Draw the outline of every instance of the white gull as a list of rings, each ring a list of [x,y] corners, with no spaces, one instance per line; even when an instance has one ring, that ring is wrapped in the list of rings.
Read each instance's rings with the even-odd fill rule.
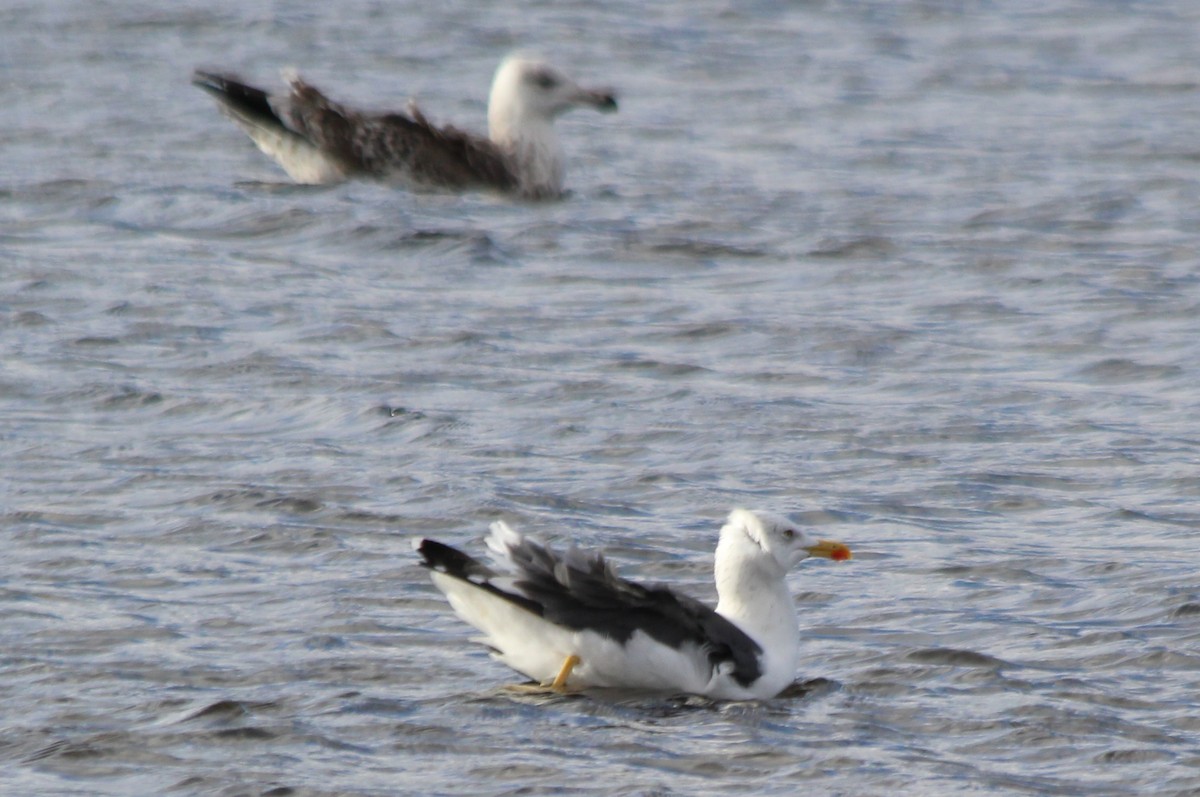
[[[501,521],[492,524],[487,545],[506,569],[500,572],[451,547],[429,539],[413,540],[435,582],[459,617],[483,633],[481,640],[501,662],[555,691],[612,687],[704,695],[716,699],[767,699],[777,695],[794,680],[800,639],[795,606],[784,579],[789,569],[810,555],[844,561],[852,556],[847,545],[818,539],[785,518],[764,512],[734,509],[721,530],[715,558],[715,577],[719,601],[715,610],[663,585],[641,585],[619,577],[601,555],[572,549],[563,554],[529,540]]]

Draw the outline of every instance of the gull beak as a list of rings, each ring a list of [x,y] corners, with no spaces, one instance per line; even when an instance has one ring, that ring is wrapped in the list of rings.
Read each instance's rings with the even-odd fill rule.
[[[852,558],[852,553],[848,546],[842,543],[830,540],[819,540],[816,545],[811,546],[806,549],[810,556],[828,558],[837,561],[844,561]]]
[[[592,107],[601,112],[615,112],[618,108],[615,92],[610,89],[581,89],[574,99],[576,103]]]

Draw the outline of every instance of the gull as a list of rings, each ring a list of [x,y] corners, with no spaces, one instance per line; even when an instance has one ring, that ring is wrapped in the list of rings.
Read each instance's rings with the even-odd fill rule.
[[[193,84],[215,96],[222,110],[297,183],[324,184],[359,177],[376,178],[420,190],[459,191],[481,189],[516,195],[528,199],[550,199],[562,196],[565,170],[562,150],[553,126],[555,118],[576,107],[590,107],[603,112],[616,111],[617,103],[612,90],[581,87],[555,67],[534,56],[517,54],[504,59],[495,73],[488,105],[488,137],[476,135],[451,126],[436,126],[411,102],[406,112],[376,113],[356,110],[332,100],[292,71],[283,75],[289,87],[285,93],[269,93],[228,74],[195,70]]]
[[[483,633],[481,640],[498,660],[553,691],[562,692],[598,687],[620,687],[671,693],[687,693],[727,700],[769,699],[793,682],[800,643],[796,609],[784,578],[791,568],[808,557],[850,560],[851,550],[841,542],[819,539],[781,515],[734,508],[721,530],[715,558],[715,577],[719,601],[715,609],[664,585],[641,585],[618,576],[602,555],[572,548],[564,554],[530,540],[500,520],[491,525],[487,545],[503,568],[497,570],[448,545],[427,538],[412,541],[434,581],[459,617]]]

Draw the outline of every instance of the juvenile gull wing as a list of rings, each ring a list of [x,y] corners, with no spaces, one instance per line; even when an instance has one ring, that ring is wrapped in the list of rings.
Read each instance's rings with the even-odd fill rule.
[[[291,77],[289,93],[275,96],[231,76],[197,70],[192,82],[218,99],[224,112],[242,127],[262,150],[273,157],[297,182],[322,183],[358,176],[407,181],[415,185],[455,190],[480,187],[511,191],[517,182],[503,153],[491,141],[448,126],[438,128],[414,107],[406,113],[373,114],[356,111],[329,99],[319,89],[297,77]]]

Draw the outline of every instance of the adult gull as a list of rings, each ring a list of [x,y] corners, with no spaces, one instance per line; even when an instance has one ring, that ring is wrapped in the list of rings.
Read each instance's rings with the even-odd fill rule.
[[[284,73],[290,89],[285,93],[269,93],[230,75],[196,69],[192,83],[215,96],[222,110],[298,183],[323,184],[358,177],[376,178],[416,188],[455,191],[482,189],[508,193],[531,199],[555,198],[563,194],[564,175],[563,154],[553,126],[555,118],[574,107],[589,107],[605,112],[616,111],[617,103],[612,90],[581,87],[556,68],[533,56],[513,55],[504,60],[495,73],[488,104],[488,137],[480,136],[449,126],[436,126],[411,102],[406,112],[376,113],[356,110],[332,100],[294,73]]]
[[[524,537],[502,521],[491,524],[487,545],[503,569],[499,571],[456,549],[431,539],[413,540],[424,564],[458,616],[483,633],[481,640],[501,662],[556,692],[598,687],[620,687],[739,700],[772,698],[794,681],[800,637],[795,606],[784,577],[794,565],[811,556],[842,560],[851,559],[850,549],[842,543],[818,539],[783,516],[735,508],[721,530],[714,564],[719,601],[715,609],[663,585],[641,585],[618,576],[602,555],[572,548],[563,554]]]

